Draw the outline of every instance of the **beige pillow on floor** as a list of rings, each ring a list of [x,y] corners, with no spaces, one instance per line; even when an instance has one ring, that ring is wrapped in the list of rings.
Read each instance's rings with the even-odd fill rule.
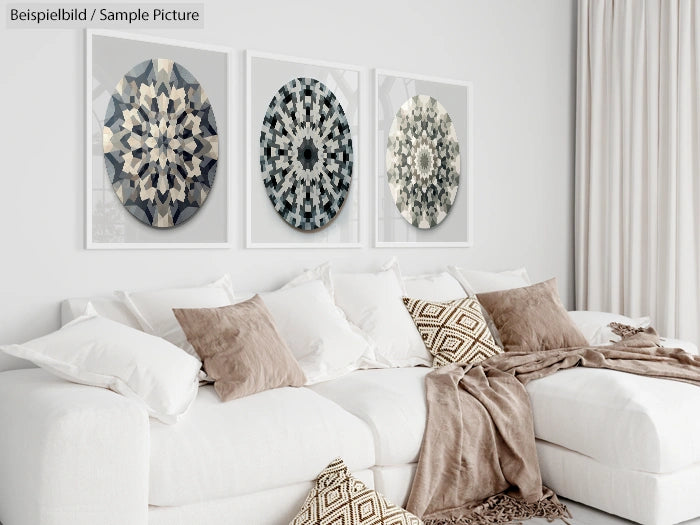
[[[332,462],[322,471],[297,516],[291,521],[289,525],[334,525],[342,523],[356,525],[423,525],[418,517],[391,503],[382,495],[367,487],[360,481],[351,476],[342,459],[338,458]]]
[[[560,299],[555,278],[547,281],[526,287],[487,293],[477,295],[478,300],[490,315],[498,330],[506,352],[533,352],[543,350],[588,346],[587,340],[569,316]]]
[[[214,387],[222,401],[227,401],[270,389],[287,386],[302,386],[306,380],[303,372],[289,349],[278,333],[271,315],[260,297],[256,295],[249,300],[232,305],[215,308],[187,309],[174,309],[173,311],[185,334],[202,361],[204,369],[214,383]]]

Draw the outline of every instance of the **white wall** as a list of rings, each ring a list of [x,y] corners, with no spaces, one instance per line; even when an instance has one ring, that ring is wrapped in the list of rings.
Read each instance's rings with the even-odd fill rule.
[[[58,303],[63,297],[204,281],[230,271],[238,289],[274,288],[301,268],[330,259],[342,269],[371,269],[396,253],[406,273],[432,271],[452,262],[476,269],[504,269],[525,265],[536,280],[557,276],[565,305],[573,303],[573,196],[575,77],[575,0],[353,0],[345,3],[316,0],[223,1],[207,0],[204,30],[150,30],[150,34],[228,46],[237,50],[233,83],[234,103],[232,179],[235,186],[233,225],[235,249],[216,251],[84,251],[84,34],[74,30],[23,30],[0,28],[0,83],[2,106],[0,181],[0,342],[17,342],[49,331],[59,326]],[[475,247],[470,249],[372,249],[369,219],[365,221],[364,239],[368,247],[361,250],[244,250],[244,182],[244,68],[242,51],[246,48],[473,81],[475,85]],[[367,136],[362,145],[366,152],[371,144]]]

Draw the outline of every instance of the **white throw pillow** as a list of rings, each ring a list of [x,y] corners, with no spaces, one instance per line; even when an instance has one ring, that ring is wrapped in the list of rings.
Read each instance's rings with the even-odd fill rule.
[[[307,384],[312,384],[336,378],[363,367],[370,366],[375,363],[374,347],[370,341],[356,328],[349,323],[341,310],[337,307],[323,282],[319,278],[291,286],[288,285],[276,291],[259,294],[272,315],[279,334],[289,347],[307,377]]]
[[[349,321],[356,325],[377,344],[377,358],[384,366],[395,367],[407,367],[420,365],[431,366],[432,358],[403,303],[402,298],[406,293],[395,261],[377,273],[332,273],[336,304],[344,311]]]
[[[61,325],[64,325],[83,315],[86,309],[89,302],[100,316],[139,330],[143,330],[142,326],[124,302],[119,298],[112,296],[106,297],[74,298],[68,298],[61,303]]]
[[[432,274],[426,274],[413,276],[403,277],[405,295],[411,298],[434,301],[443,302],[466,297],[466,293],[456,278],[455,278],[447,272]]]
[[[173,308],[211,308],[231,305],[235,300],[229,275],[224,276],[211,284],[197,287],[166,289],[138,292],[129,292],[119,291],[115,292],[135,317],[145,332],[163,338],[199,359],[197,353],[187,340],[185,335],[173,313]]]
[[[474,271],[461,268],[454,266],[448,266],[448,270],[459,282],[467,293],[469,295],[499,291],[529,286],[532,284],[525,268],[496,272]]]
[[[143,404],[149,415],[166,423],[175,423],[187,410],[197,395],[200,362],[167,341],[97,315],[93,307],[89,304],[86,313],[55,332],[20,345],[9,345],[0,347],[7,354],[28,360],[58,376],[77,383],[107,388]]]
[[[621,340],[620,336],[613,333],[612,329],[608,325],[613,322],[619,323],[639,328],[646,328],[651,325],[651,321],[650,317],[631,318],[626,316],[612,313],[592,311],[570,311],[568,314],[588,341],[590,345],[596,346],[603,345],[608,345]]]
[[[332,298],[334,294],[331,272],[331,267],[329,262],[325,262],[315,268],[307,270],[284,285],[281,289],[285,289],[297,286],[304,283],[315,280],[321,280]]]

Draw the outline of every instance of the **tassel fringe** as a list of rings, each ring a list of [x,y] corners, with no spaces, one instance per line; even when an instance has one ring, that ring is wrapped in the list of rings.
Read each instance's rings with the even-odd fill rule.
[[[559,501],[553,491],[546,489],[543,498],[536,502],[529,503],[503,493],[495,495],[474,507],[462,509],[463,510],[454,509],[446,513],[441,513],[437,515],[423,517],[424,525],[488,525],[521,524],[521,520],[527,520],[533,518],[544,518],[550,523],[558,519],[568,525],[572,525],[564,518],[573,518],[566,506]]]
[[[647,330],[644,328],[634,327],[629,325],[616,322],[612,322],[608,325],[614,334],[619,336],[623,339],[630,337],[639,333],[645,332]]]

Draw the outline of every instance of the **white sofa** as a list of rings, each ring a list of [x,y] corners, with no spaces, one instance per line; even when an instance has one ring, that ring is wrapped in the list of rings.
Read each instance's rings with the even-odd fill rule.
[[[69,383],[36,368],[0,372],[0,521],[5,525],[193,525],[286,525],[299,509],[316,475],[335,457],[342,457],[356,476],[400,505],[405,504],[418,458],[426,417],[424,378],[431,369],[416,367],[356,371],[341,378],[309,387],[274,389],[222,404],[210,386],[202,387],[188,415],[174,426],[152,420],[135,402],[103,389]],[[682,383],[653,379],[604,370],[569,369],[527,385],[532,402],[539,456],[544,482],[563,496],[646,525],[671,525],[700,515],[700,388]],[[696,354],[695,345],[670,341],[667,346],[682,346]],[[69,302],[63,312],[70,317]],[[114,305],[115,319],[120,307]]]

